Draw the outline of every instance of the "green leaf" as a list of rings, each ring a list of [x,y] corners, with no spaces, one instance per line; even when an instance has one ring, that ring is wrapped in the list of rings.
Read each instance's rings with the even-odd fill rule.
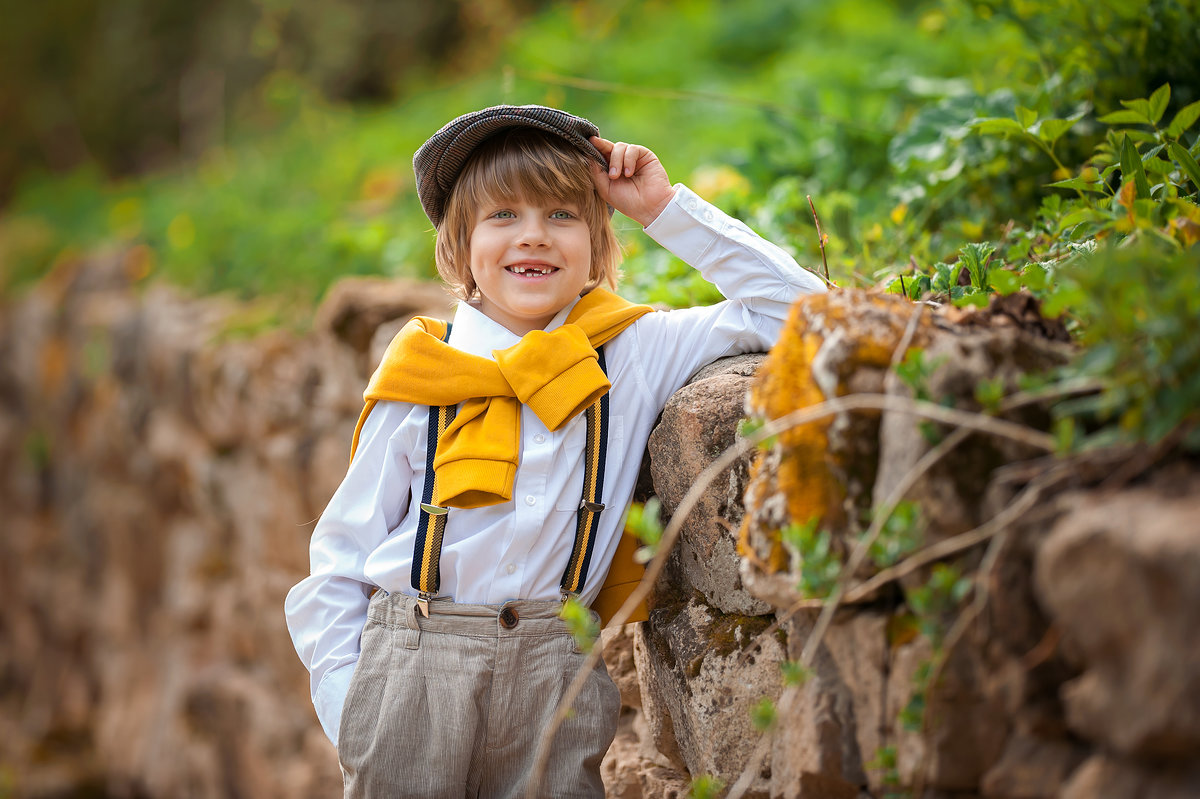
[[[1150,116],[1155,125],[1160,120],[1167,107],[1170,96],[1170,88],[1169,84],[1164,84],[1150,96],[1149,101]]]
[[[1200,101],[1196,101],[1188,105],[1181,109],[1176,114],[1166,130],[1167,135],[1173,138],[1177,138],[1190,129],[1193,124],[1200,118]]]
[[[777,711],[774,702],[768,697],[763,697],[761,700],[750,708],[750,713],[752,724],[757,731],[762,732],[773,726],[777,718]]]
[[[1192,182],[1195,188],[1200,190],[1200,166],[1197,162],[1185,148],[1177,142],[1172,141],[1168,145],[1168,151],[1173,159],[1181,166]]]
[[[1131,138],[1126,136],[1122,144],[1121,163],[1123,181],[1134,180],[1137,196],[1148,200],[1151,196],[1150,187],[1139,154]]]
[[[798,661],[788,660],[784,660],[780,664],[782,674],[785,685],[791,686],[796,685],[802,685],[811,675],[811,671]]]
[[[1123,110],[1110,113],[1100,117],[1097,121],[1107,124],[1136,124],[1153,125],[1151,121],[1146,115],[1130,110]]]
[[[1038,128],[1037,135],[1043,141],[1051,145],[1067,131],[1077,123],[1078,117],[1071,119],[1047,119],[1042,121]]]
[[[1020,289],[1020,281],[1016,274],[1005,269],[995,269],[990,271],[989,276],[990,283],[997,293],[1004,295],[1012,294]]]
[[[1122,100],[1121,104],[1127,108],[1132,110],[1140,114],[1148,120],[1148,124],[1153,124],[1153,116],[1149,100],[1141,98],[1133,100]]]
[[[989,295],[982,292],[974,292],[976,293],[965,294],[952,302],[955,306],[960,308],[970,306],[978,307],[982,308],[987,306],[989,302]]]
[[[1028,130],[1036,123],[1038,115],[1036,111],[1023,106],[1018,105],[1016,109],[1016,121],[1020,124],[1022,128]]]
[[[1058,221],[1058,231],[1061,232],[1069,228],[1084,222],[1090,222],[1103,223],[1108,221],[1108,217],[1101,212],[1088,208],[1081,208],[1066,214]]]
[[[1048,274],[1046,268],[1036,263],[1029,263],[1022,271],[1021,275],[1022,283],[1032,291],[1040,291],[1046,288],[1048,279]]]
[[[1124,135],[1138,144],[1149,143],[1157,141],[1156,134],[1154,132],[1131,129],[1124,131]]]
[[[1025,129],[1016,120],[1005,118],[986,118],[974,121],[971,126],[975,132],[985,135],[1021,135],[1026,133]]]
[[[1171,174],[1175,169],[1175,165],[1166,160],[1158,158],[1151,158],[1143,162],[1143,166],[1147,173],[1162,176]]]
[[[969,243],[960,249],[960,262],[967,268],[971,278],[971,285],[978,289],[986,290],[988,286],[988,262],[995,249],[988,241],[980,243]]]
[[[1071,189],[1103,194],[1106,193],[1099,181],[1088,181],[1081,177],[1076,177],[1048,184],[1046,187]]]

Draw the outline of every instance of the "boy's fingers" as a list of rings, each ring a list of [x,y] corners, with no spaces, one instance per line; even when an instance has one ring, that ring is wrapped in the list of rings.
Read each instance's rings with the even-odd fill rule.
[[[624,162],[623,164],[625,177],[630,177],[635,174],[641,155],[645,148],[636,145],[632,145],[627,147],[624,153]]]
[[[614,146],[613,142],[598,136],[592,136],[590,140],[600,153],[606,157],[610,155]]]
[[[612,152],[609,155],[609,177],[616,178],[620,176],[625,164],[626,153],[628,149],[628,145],[623,142],[617,142],[613,144]]]

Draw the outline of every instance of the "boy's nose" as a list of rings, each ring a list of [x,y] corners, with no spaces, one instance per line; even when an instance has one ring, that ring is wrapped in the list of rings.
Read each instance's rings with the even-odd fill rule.
[[[519,245],[534,246],[539,245],[544,243],[548,240],[547,229],[545,224],[539,219],[529,219],[524,221],[518,233],[518,241]]]

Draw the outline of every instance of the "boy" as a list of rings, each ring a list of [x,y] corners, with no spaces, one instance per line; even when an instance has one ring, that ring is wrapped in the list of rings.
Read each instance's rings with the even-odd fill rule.
[[[338,749],[348,797],[521,796],[543,730],[584,657],[558,615],[565,597],[574,596],[594,609],[615,554],[647,438],[665,401],[700,367],[725,355],[766,349],[776,340],[794,297],[825,288],[784,253],[678,184],[672,187],[657,157],[645,147],[602,139],[590,121],[540,106],[499,106],[456,118],[428,140],[414,157],[418,194],[437,231],[436,261],[440,274],[460,299],[452,326],[418,318],[397,335],[367,388],[348,473],[317,524],[311,543],[311,575],[293,588],[286,601],[288,625],[299,654],[312,673],[313,701],[324,729]],[[619,251],[609,220],[612,207],[640,223],[652,237],[697,269],[730,299],[714,307],[655,313],[614,296]],[[616,731],[619,696],[601,661],[551,745],[549,767],[539,791],[550,797],[602,797],[599,765]]]

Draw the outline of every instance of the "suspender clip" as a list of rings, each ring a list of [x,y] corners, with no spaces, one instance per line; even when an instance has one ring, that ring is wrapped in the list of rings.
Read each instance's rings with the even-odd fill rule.
[[[603,503],[595,502],[584,499],[580,504],[580,510],[586,510],[593,513],[598,513],[604,510],[605,506]]]
[[[420,506],[421,510],[432,516],[442,516],[447,514],[449,509],[445,507],[438,506],[428,503],[421,503]]]
[[[571,592],[566,590],[562,590],[560,594],[560,599],[564,606],[569,599],[577,599],[580,593],[576,592]]]
[[[433,598],[432,595],[427,592],[420,592],[417,602],[418,609],[425,618],[429,618],[429,601]]]

